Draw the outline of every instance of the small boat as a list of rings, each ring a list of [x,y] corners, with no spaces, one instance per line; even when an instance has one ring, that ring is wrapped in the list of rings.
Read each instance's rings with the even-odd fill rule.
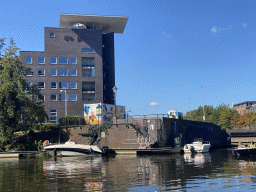
[[[209,152],[209,150],[211,146],[209,141],[207,141],[203,142],[202,138],[196,138],[192,144],[186,144],[183,149],[184,151],[184,153],[202,153]]]
[[[248,147],[242,146],[244,147],[239,147],[235,149],[234,150],[235,155],[239,154],[240,155],[248,156],[252,155],[256,155],[256,147]]]
[[[103,154],[103,155],[107,153],[108,149],[107,147],[103,147],[101,150],[97,144],[92,145],[76,144],[71,138],[64,144],[51,144],[46,140],[44,143],[44,150],[52,156],[79,156],[90,155]]]

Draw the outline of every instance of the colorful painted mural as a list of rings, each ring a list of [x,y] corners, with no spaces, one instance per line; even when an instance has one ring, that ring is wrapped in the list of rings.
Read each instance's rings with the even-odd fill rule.
[[[84,107],[84,116],[86,123],[91,124],[108,124],[113,123],[113,117],[116,115],[118,119],[125,119],[125,108],[126,107],[117,105],[115,109],[115,105],[107,104],[95,103],[97,104],[85,104]]]
[[[170,118],[181,119],[183,118],[183,116],[182,112],[179,112],[175,110],[172,110],[167,112],[167,116]]]

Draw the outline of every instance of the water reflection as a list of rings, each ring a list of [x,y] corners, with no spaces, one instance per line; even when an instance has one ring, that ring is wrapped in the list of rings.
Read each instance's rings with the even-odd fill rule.
[[[0,159],[0,191],[90,191],[170,191],[174,190],[187,191],[194,191],[225,190],[225,189],[237,191],[248,191],[256,185],[256,157],[236,157],[228,150],[216,150],[209,153],[190,155],[179,155],[181,154],[169,155],[139,156],[118,156],[100,157],[74,157],[30,159]]]
[[[44,161],[43,164],[43,171],[46,176],[50,179],[54,180],[59,179],[73,179],[72,182],[76,183],[76,186],[72,187],[72,191],[73,190],[77,189],[77,186],[82,187],[83,185],[83,190],[90,191],[101,191],[103,187],[102,176],[102,175],[106,175],[104,165],[102,165],[102,158],[104,157],[64,157],[62,158],[58,158],[56,159],[52,158]]]
[[[189,165],[194,165],[196,167],[202,167],[205,165],[203,164],[210,163],[211,161],[211,157],[209,153],[198,153],[196,154],[184,154],[184,161]]]

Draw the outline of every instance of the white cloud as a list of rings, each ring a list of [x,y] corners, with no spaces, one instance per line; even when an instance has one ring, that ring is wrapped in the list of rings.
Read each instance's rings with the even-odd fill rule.
[[[246,25],[248,24],[244,23],[243,22],[242,27],[246,28],[248,26]]]
[[[219,33],[223,30],[225,29],[215,26],[214,25],[211,29],[211,33],[215,35],[215,34]]]
[[[161,104],[154,102],[152,102],[148,105],[151,106],[159,106]]]

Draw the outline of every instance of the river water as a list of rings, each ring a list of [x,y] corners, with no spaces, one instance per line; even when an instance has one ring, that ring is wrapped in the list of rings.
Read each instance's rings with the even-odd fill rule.
[[[98,156],[96,157],[75,157],[51,158],[46,157],[17,159],[0,159],[0,191],[234,191],[256,191],[256,157],[235,157],[232,153],[232,149],[221,149],[211,151],[205,154],[187,155],[176,154],[172,155],[135,156],[129,155],[124,156],[120,155],[105,157]]]

